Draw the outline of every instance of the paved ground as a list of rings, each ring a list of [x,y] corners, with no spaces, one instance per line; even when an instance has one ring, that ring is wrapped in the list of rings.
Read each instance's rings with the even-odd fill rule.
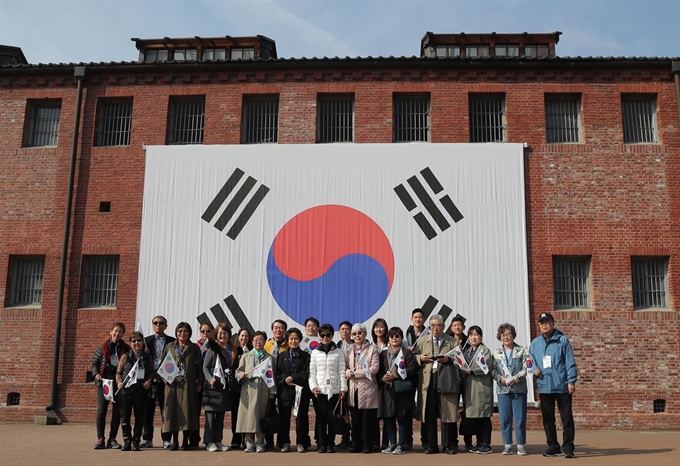
[[[313,451],[304,454],[294,453],[278,453],[246,454],[242,451],[211,453],[206,451],[172,452],[157,448],[135,452],[123,452],[116,450],[93,450],[95,431],[94,425],[79,425],[41,426],[30,424],[0,423],[0,462],[3,466],[42,465],[156,464],[163,462],[178,464],[222,465],[235,462],[251,465],[270,465],[275,462],[277,466],[296,465],[321,461],[327,466],[346,461],[348,466],[358,461],[362,464],[397,466],[401,464],[411,466],[416,462],[428,461],[428,465],[462,463],[481,465],[549,465],[575,463],[579,465],[680,465],[680,431],[577,431],[576,459],[545,458],[540,455],[545,449],[543,432],[529,431],[527,449],[530,455],[525,457],[501,455],[500,436],[495,430],[493,437],[495,454],[477,455],[462,453],[452,456],[442,454],[426,456],[420,452],[410,452],[406,455],[397,457],[378,453],[370,455],[350,455],[342,449],[339,454],[322,456]],[[225,432],[227,441],[231,438],[230,432]],[[161,444],[159,437],[154,443]]]

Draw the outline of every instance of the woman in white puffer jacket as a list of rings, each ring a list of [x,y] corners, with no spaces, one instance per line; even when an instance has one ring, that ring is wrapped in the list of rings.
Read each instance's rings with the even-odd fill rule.
[[[329,324],[324,324],[319,327],[320,345],[311,353],[309,384],[310,389],[314,395],[313,402],[316,414],[316,421],[318,440],[317,452],[324,453],[335,453],[334,444],[335,433],[331,421],[334,409],[339,400],[345,397],[347,390],[347,380],[345,374],[345,353],[336,347],[332,340],[334,333],[334,328]]]

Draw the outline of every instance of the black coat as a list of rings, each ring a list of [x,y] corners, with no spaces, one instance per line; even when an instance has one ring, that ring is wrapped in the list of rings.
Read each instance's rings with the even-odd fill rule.
[[[290,386],[284,382],[288,376],[292,376],[294,384],[302,386],[304,390],[308,390],[310,361],[310,354],[301,350],[298,353],[297,362],[294,373],[291,369],[291,353],[290,350],[279,354],[277,358],[275,374],[276,376],[278,401],[281,406],[293,406],[295,401],[295,386]]]
[[[396,394],[392,384],[389,384],[382,381],[382,377],[391,370],[391,358],[388,350],[384,350],[380,355],[380,368],[377,375],[380,392],[380,399],[378,409],[378,418],[394,417],[401,420],[406,414],[415,415],[415,389],[417,385],[418,367],[415,358],[410,350],[403,348],[403,352],[407,375],[407,379],[414,387],[414,391],[407,393]]]

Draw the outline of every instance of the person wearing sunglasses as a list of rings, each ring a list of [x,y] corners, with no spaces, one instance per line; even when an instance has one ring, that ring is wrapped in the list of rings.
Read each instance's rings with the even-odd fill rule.
[[[199,335],[196,344],[200,350],[202,358],[205,359],[208,348],[208,342],[213,341],[215,334],[215,329],[213,325],[210,321],[208,321],[201,324],[199,328]],[[191,431],[189,438],[189,445],[191,448],[198,447],[201,439],[200,431]],[[199,392],[196,394],[199,405],[202,404],[203,393]],[[204,444],[207,449],[208,443],[204,440]]]
[[[146,400],[145,416],[143,434],[143,440],[140,446],[143,448],[152,448],[153,446],[155,409],[158,404],[161,415],[161,425],[163,422],[163,415],[165,403],[165,384],[159,376],[155,375]],[[145,338],[145,347],[150,353],[153,365],[153,370],[156,371],[162,361],[163,354],[167,345],[175,341],[175,338],[166,334],[167,324],[167,319],[163,316],[159,315],[152,318],[152,328],[154,333]],[[168,433],[161,433],[161,437],[163,442],[163,448],[168,449],[171,445],[171,435]]]
[[[121,426],[124,440],[123,451],[140,451],[140,443],[145,415],[147,392],[151,386],[154,375],[152,359],[150,353],[144,350],[144,342],[143,335],[136,331],[131,333],[129,341],[131,349],[122,355],[117,366],[116,379],[118,389],[120,393],[118,401],[121,417]],[[131,417],[133,410],[135,419],[134,434],[131,427]],[[138,369],[133,373],[131,372],[136,363]]]
[[[206,344],[207,348],[203,364],[203,371],[206,382],[204,387],[202,400],[205,414],[204,434],[203,436],[209,452],[227,451],[228,447],[222,445],[225,412],[231,409],[232,402],[229,389],[230,382],[234,376],[233,368],[234,352],[231,342],[231,331],[226,323],[219,323],[216,328],[214,340],[208,340]],[[222,373],[216,374],[216,367],[219,360]]]
[[[334,410],[340,400],[344,399],[347,391],[347,381],[345,375],[345,358],[344,353],[332,340],[334,333],[334,329],[332,325],[325,323],[319,327],[320,345],[312,351],[310,363],[309,386],[314,396],[313,401],[316,414],[317,453],[335,453],[334,439],[336,434],[331,419],[334,415]]]
[[[346,375],[349,381],[348,396],[352,422],[352,432],[354,444],[350,451],[353,452],[372,453],[377,421],[377,413],[379,401],[379,391],[377,383],[377,374],[379,370],[379,351],[376,345],[367,340],[367,329],[362,323],[355,323],[352,328],[352,336],[354,343],[349,355]]]

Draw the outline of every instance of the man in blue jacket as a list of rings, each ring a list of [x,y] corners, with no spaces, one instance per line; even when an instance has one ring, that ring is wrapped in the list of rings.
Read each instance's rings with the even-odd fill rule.
[[[574,448],[575,428],[572,410],[572,396],[574,392],[577,378],[577,368],[572,349],[569,341],[560,330],[556,329],[554,317],[548,313],[542,313],[538,321],[541,334],[532,341],[530,347],[530,352],[535,364],[534,375],[537,379],[544,430],[545,430],[548,449],[542,456],[559,456],[561,451],[557,436],[555,421],[555,403],[557,403],[563,428],[563,439],[562,448],[565,458],[574,458]]]

